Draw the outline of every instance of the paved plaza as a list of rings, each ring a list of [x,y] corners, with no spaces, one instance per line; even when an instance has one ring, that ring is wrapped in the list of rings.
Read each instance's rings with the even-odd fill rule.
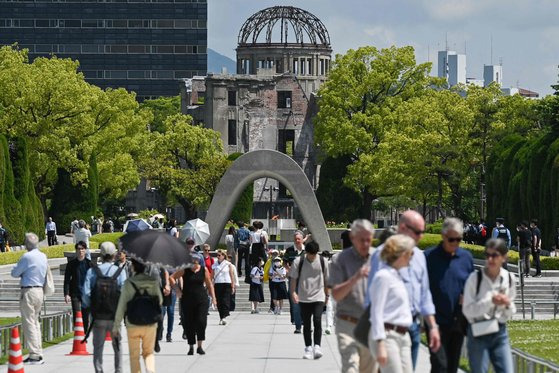
[[[321,372],[340,372],[340,359],[335,335],[324,335],[322,344],[324,355],[321,359],[312,361],[302,359],[304,346],[302,335],[293,334],[294,328],[290,325],[289,314],[278,316],[267,314],[252,315],[247,312],[232,313],[227,326],[219,326],[217,312],[211,312],[208,322],[207,337],[204,347],[207,355],[186,356],[187,344],[181,337],[182,329],[176,320],[172,343],[161,342],[161,353],[156,355],[157,372],[236,372],[251,373],[264,372],[268,373]],[[72,373],[93,371],[92,356],[65,356],[72,350],[71,340],[45,350],[45,364],[41,366],[25,366],[26,373]],[[104,365],[106,372],[113,372],[113,352],[110,342],[105,342]],[[416,372],[429,372],[428,353],[424,348],[420,356],[420,365]],[[129,373],[128,345],[125,337],[122,345],[123,353],[123,373]],[[92,354],[92,344],[88,343],[88,351]]]

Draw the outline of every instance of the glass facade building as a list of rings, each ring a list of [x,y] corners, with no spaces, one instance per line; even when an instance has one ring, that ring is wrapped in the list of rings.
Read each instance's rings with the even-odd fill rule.
[[[101,87],[122,87],[137,93],[139,99],[180,94],[177,79],[207,74],[207,0],[92,0],[88,1],[70,0],[0,0],[0,44],[9,45],[17,42],[21,48],[29,49],[30,58],[52,55],[79,60],[81,70],[89,82]]]

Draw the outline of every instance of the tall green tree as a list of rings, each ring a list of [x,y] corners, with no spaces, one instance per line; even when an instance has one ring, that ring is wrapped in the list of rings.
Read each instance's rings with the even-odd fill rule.
[[[371,183],[362,176],[375,171],[376,166],[372,163],[372,156],[384,139],[385,132],[394,122],[393,114],[395,109],[404,102],[416,96],[425,90],[431,82],[428,75],[431,68],[431,63],[417,64],[413,47],[378,49],[374,47],[363,47],[356,50],[350,50],[344,55],[337,55],[327,82],[322,86],[319,92],[320,100],[319,105],[320,109],[315,122],[315,140],[321,150],[331,157],[348,156],[351,160],[344,183],[362,195],[361,216],[369,217],[373,199],[386,193],[383,186]]]
[[[143,175],[157,186],[161,192],[167,196],[168,203],[180,203],[190,217],[195,215],[195,208],[208,206],[211,201],[216,187],[230,163],[223,152],[223,148],[219,132],[192,124],[192,117],[180,114],[166,118],[164,132],[152,132],[150,136],[150,148],[147,156],[142,159]]]
[[[32,181],[44,207],[47,200],[53,196],[53,188],[56,183],[59,168],[71,172],[70,180],[74,186],[88,182],[88,172],[91,157],[95,155],[100,167],[100,188],[103,193],[123,195],[138,183],[139,179],[136,162],[145,147],[142,141],[147,138],[148,123],[152,120],[149,111],[140,109],[134,95],[122,89],[104,91],[85,82],[83,75],[77,71],[79,63],[70,59],[48,58],[38,58],[29,64],[27,52],[18,50],[14,47],[1,47],[0,55],[0,132],[11,138],[26,138],[30,149],[29,160]]]

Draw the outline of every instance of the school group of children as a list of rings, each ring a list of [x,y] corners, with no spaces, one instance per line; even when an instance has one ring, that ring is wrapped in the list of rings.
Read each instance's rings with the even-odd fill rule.
[[[259,313],[258,307],[259,303],[265,302],[264,296],[263,287],[263,282],[269,282],[269,287],[272,300],[270,306],[270,312],[279,315],[281,314],[284,300],[289,299],[287,287],[287,270],[284,266],[277,250],[271,250],[269,259],[264,263],[263,258],[259,258],[258,262],[252,267],[250,274],[251,282],[250,286],[249,299],[251,303],[251,313],[255,314]]]

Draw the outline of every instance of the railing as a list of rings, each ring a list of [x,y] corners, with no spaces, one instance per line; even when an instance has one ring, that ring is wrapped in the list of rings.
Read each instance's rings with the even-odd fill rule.
[[[515,348],[511,348],[511,352],[513,361],[513,373],[559,373],[559,366],[551,362],[527,353],[521,350]],[[461,353],[461,358],[467,360],[468,360],[467,343],[464,341]],[[491,373],[496,372],[490,364],[489,371]]]
[[[72,312],[61,312],[53,314],[40,316],[42,338],[43,342],[48,342],[63,336],[73,331]],[[23,348],[25,337],[22,332],[21,322],[8,325],[0,326],[0,357],[8,356],[11,334],[11,328],[18,326],[20,339]]]
[[[552,373],[559,372],[559,366],[540,358],[526,353],[518,349],[512,348],[513,361],[514,373]]]

